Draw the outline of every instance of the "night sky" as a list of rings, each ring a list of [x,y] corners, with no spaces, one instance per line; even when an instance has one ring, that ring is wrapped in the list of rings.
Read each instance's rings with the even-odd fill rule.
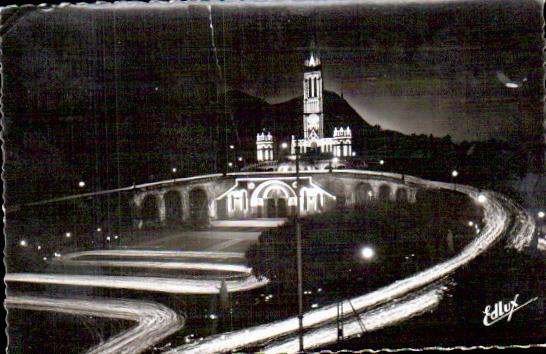
[[[317,42],[323,64],[324,88],[342,95],[370,124],[407,133],[449,135],[455,140],[483,140],[491,138],[512,140],[540,138],[543,117],[542,20],[542,4],[537,1],[502,1],[440,2],[383,5],[379,2],[347,3],[335,6],[322,3],[317,6],[255,6],[249,3],[212,5],[212,30],[207,4],[141,6],[128,8],[98,7],[71,7],[33,10],[19,17],[3,36],[4,112],[8,123],[17,120],[19,125],[44,124],[54,120],[78,120],[93,119],[91,112],[101,105],[112,107],[120,114],[160,111],[165,107],[162,102],[178,102],[180,110],[214,84],[228,90],[237,89],[275,103],[301,95],[303,62],[313,39]],[[518,84],[518,88],[505,87],[507,79]]]

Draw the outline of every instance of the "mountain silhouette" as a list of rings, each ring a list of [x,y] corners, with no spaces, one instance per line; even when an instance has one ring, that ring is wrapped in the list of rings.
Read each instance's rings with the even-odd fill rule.
[[[276,104],[270,104],[264,100],[239,91],[229,91],[227,97],[228,104],[232,113],[234,122],[243,150],[254,152],[255,146],[256,134],[263,131],[267,131],[272,133],[277,143],[290,142],[292,135],[301,138],[303,134],[303,97],[301,96]],[[324,124],[324,137],[331,137],[335,127],[350,127],[353,134],[353,148],[362,151],[366,146],[366,138],[371,136],[374,131],[378,132],[377,127],[373,127],[367,122],[352,108],[348,102],[335,93],[325,90],[323,94]]]

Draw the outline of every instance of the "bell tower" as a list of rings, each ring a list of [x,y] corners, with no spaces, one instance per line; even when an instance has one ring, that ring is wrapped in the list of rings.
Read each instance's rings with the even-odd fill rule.
[[[298,147],[301,153],[314,156],[323,155],[336,158],[340,157],[345,158],[356,156],[356,152],[352,151],[352,132],[350,127],[341,128],[334,127],[333,136],[327,137],[324,136],[323,86],[321,61],[318,52],[312,42],[309,56],[304,63],[303,88],[303,126],[304,134],[302,139],[297,139],[293,134],[291,144],[291,155],[297,154],[296,147]]]
[[[321,62],[317,52],[313,46],[309,57],[304,64],[305,68],[303,82],[303,88],[304,92],[303,99],[303,115],[304,139],[310,141],[315,141],[324,138],[323,125],[323,87],[321,69]]]

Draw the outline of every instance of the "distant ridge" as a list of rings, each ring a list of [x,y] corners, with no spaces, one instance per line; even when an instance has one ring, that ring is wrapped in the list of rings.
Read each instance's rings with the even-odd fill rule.
[[[276,104],[269,104],[264,100],[240,91],[230,91],[227,96],[227,100],[237,126],[237,130],[245,149],[255,149],[255,135],[264,129],[272,132],[277,142],[284,141],[289,142],[292,134],[300,138],[303,134],[303,97],[301,96]],[[326,136],[331,136],[335,127],[350,127],[353,133],[353,147],[361,151],[365,146],[366,137],[375,129],[368,123],[351,107],[347,101],[334,92],[324,91],[324,127]]]

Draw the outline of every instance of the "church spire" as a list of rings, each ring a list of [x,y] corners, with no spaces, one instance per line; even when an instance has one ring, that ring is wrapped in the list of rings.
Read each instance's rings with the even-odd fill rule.
[[[314,68],[320,66],[321,62],[320,60],[318,51],[316,47],[316,46],[314,39],[311,43],[311,47],[310,54],[309,58],[305,60],[305,66],[310,68]]]

